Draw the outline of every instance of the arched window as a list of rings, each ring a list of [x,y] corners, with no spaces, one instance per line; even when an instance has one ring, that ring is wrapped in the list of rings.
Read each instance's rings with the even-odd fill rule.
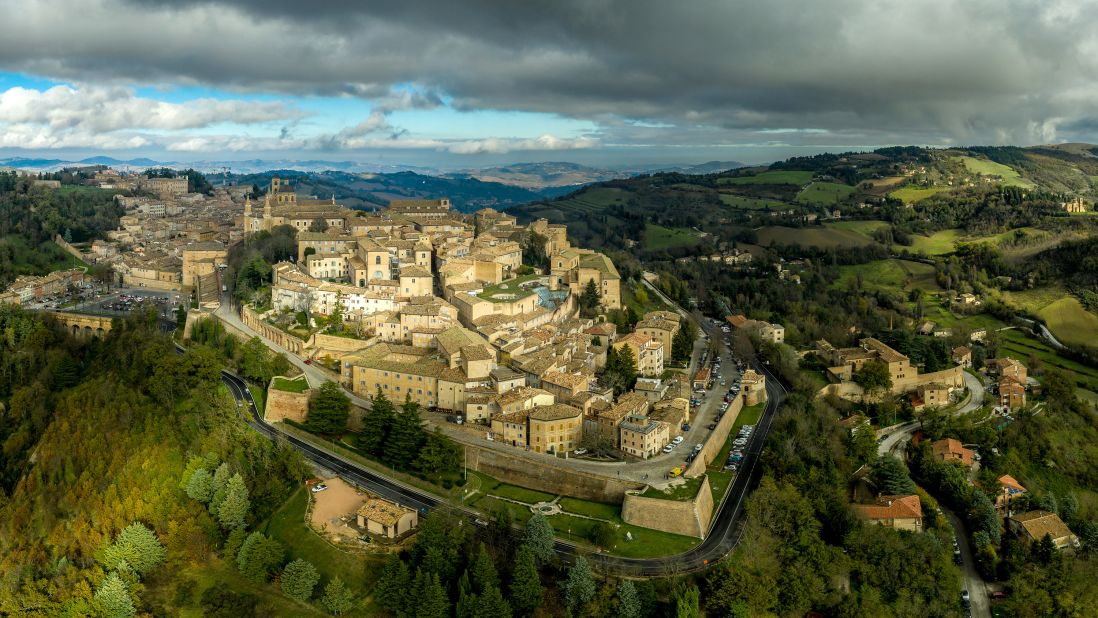
[[[381,257],[382,256],[378,255],[376,256],[375,257],[375,265],[380,265],[381,263]]]

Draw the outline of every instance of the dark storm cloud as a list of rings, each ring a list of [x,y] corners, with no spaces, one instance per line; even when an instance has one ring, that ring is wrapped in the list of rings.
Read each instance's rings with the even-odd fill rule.
[[[1032,143],[1093,135],[1091,103],[1098,94],[1098,37],[1092,33],[1098,12],[1093,2],[1037,1],[854,0],[741,2],[719,1],[583,0],[543,3],[514,1],[318,2],[243,0],[234,2],[45,0],[10,12],[0,27],[0,67],[67,79],[204,84],[235,90],[354,96],[381,102],[382,111],[439,106],[444,95],[455,108],[535,111],[593,120],[600,130],[593,136],[608,144],[717,145],[731,143]]]

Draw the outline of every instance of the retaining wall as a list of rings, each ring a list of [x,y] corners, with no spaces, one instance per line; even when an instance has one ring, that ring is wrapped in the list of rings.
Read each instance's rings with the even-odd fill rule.
[[[698,492],[692,500],[682,501],[646,497],[630,492],[625,495],[622,507],[622,518],[625,523],[667,532],[700,538],[704,538],[709,528],[714,507],[711,489],[707,477],[702,477]]]
[[[544,462],[509,454],[487,447],[467,445],[468,468],[493,477],[503,482],[555,494],[612,504],[620,504],[628,491],[639,489],[640,485],[633,482],[595,475],[558,464],[554,457],[545,454]]]
[[[308,406],[308,402],[312,389],[308,389],[301,393],[297,393],[279,390],[273,387],[274,380],[280,377],[289,380],[283,376],[273,378],[267,389],[264,417],[268,422],[278,422],[287,418],[300,423],[305,422]]]
[[[305,341],[282,330],[264,321],[259,314],[249,307],[243,306],[241,312],[241,319],[248,327],[292,353],[300,355],[304,355],[307,345]]]
[[[685,470],[684,477],[693,478],[704,474],[708,465],[717,457],[726,441],[731,429],[743,407],[743,400],[742,393],[738,393],[730,404],[729,408],[722,417],[717,426],[711,433],[708,439],[704,442],[703,447],[699,454]]]

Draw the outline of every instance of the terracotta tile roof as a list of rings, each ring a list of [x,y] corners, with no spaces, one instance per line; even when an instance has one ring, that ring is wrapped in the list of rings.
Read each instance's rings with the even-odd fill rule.
[[[1032,540],[1040,540],[1048,533],[1054,540],[1075,536],[1064,522],[1054,513],[1043,511],[1030,511],[1010,518],[1021,526]]]
[[[1026,490],[1015,478],[1010,475],[1004,475],[998,478],[998,482],[1004,487],[1015,492],[1025,492]]]
[[[966,467],[972,465],[974,458],[974,451],[966,448],[957,440],[952,438],[939,440],[931,444],[931,448],[934,454],[944,461],[960,460]]]
[[[852,506],[858,514],[869,520],[922,519],[921,502],[917,495],[907,495],[905,496],[879,496],[874,504],[856,504]]]
[[[582,411],[578,408],[564,404],[555,403],[547,406],[542,406],[536,407],[530,410],[529,417],[534,420],[545,421],[561,420],[571,418],[576,418],[582,416]]]
[[[358,510],[357,514],[367,520],[371,521],[384,525],[395,525],[400,518],[406,514],[414,512],[410,509],[405,508],[391,502],[377,498],[368,499]]]

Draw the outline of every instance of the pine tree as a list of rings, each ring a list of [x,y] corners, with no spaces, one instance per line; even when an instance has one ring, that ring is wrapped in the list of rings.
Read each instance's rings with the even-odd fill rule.
[[[203,468],[199,468],[190,475],[186,488],[186,492],[189,497],[203,503],[207,503],[212,499],[214,490],[213,479],[209,472]]]
[[[141,523],[135,522],[121,531],[113,544],[103,552],[103,563],[109,569],[131,570],[139,575],[144,575],[161,564],[165,558],[165,551],[164,547],[154,533]]]
[[[524,530],[522,543],[529,548],[540,566],[548,563],[554,558],[554,538],[552,528],[543,514],[535,512],[528,521]]]
[[[597,315],[601,299],[598,288],[593,279],[589,279],[583,291],[578,300],[581,317],[590,318]]]
[[[235,559],[238,570],[243,573],[246,569],[251,552],[257,543],[265,537],[261,532],[255,531],[246,537],[236,553]]]
[[[909,477],[906,469],[900,460],[891,456],[884,456],[879,459],[874,467],[872,477],[880,492],[887,495],[906,495],[914,493],[915,489],[914,484]]]
[[[132,598],[123,580],[115,573],[111,573],[102,582],[94,597],[96,602],[108,618],[131,618],[136,615],[136,609]]]
[[[437,574],[427,574],[420,569],[416,578],[417,584],[415,602],[415,618],[448,618],[450,614],[450,602]]]
[[[229,534],[224,544],[222,551],[222,557],[225,561],[234,562],[248,533],[244,526],[233,528]]]
[[[515,554],[515,565],[512,573],[509,591],[512,604],[516,613],[520,615],[528,615],[541,606],[543,597],[543,589],[538,571],[535,557],[529,546],[523,544]]]
[[[699,602],[699,590],[697,586],[691,586],[675,594],[676,608],[676,618],[696,618],[700,615]]]
[[[353,597],[350,591],[346,587],[343,581],[337,576],[328,582],[325,587],[321,602],[328,611],[332,614],[338,616],[351,609],[353,605]]]
[[[79,368],[75,361],[67,354],[63,354],[56,364],[53,370],[53,386],[54,390],[59,391],[69,388],[77,384],[80,378],[79,373]]]
[[[511,607],[500,591],[497,587],[490,587],[476,597],[477,615],[478,618],[511,618],[512,614]]]
[[[267,580],[282,563],[284,555],[284,549],[279,541],[262,535],[249,550],[242,574],[247,578],[256,583],[261,583]]]
[[[388,440],[386,442],[383,449],[385,462],[394,468],[403,470],[409,468],[422,447],[426,438],[425,432],[420,415],[420,405],[409,398],[402,406],[402,411],[397,416]]]
[[[569,607],[573,609],[589,601],[594,597],[596,590],[595,580],[589,564],[583,556],[578,556],[568,572],[567,578],[562,585]]]
[[[411,583],[410,576],[407,566],[396,554],[392,554],[383,568],[375,588],[374,594],[380,606],[393,614],[398,614],[404,611],[407,604],[407,600]]]
[[[218,520],[222,527],[230,530],[244,526],[244,521],[250,507],[248,490],[241,475],[237,473],[228,481],[225,498],[221,503],[217,514]]]
[[[208,504],[208,509],[212,516],[217,517],[221,502],[225,499],[228,489],[228,482],[232,475],[228,463],[222,463],[217,468],[213,476],[213,491],[212,496]]]
[[[481,543],[478,554],[473,565],[472,576],[472,582],[477,594],[484,594],[487,589],[499,587],[499,579],[497,571],[489,554],[484,543]]]
[[[427,478],[437,481],[446,476],[459,471],[462,453],[460,448],[457,444],[442,433],[440,428],[436,427],[434,432],[426,435],[426,440],[415,461],[413,467]]]
[[[641,606],[639,596],[635,586],[631,580],[622,580],[619,584],[617,590],[618,604],[617,615],[623,618],[639,618],[641,613]]]
[[[361,450],[371,455],[378,456],[382,453],[382,448],[390,432],[395,421],[395,412],[393,404],[381,391],[380,385],[372,402],[371,408],[363,418],[361,431],[355,436],[356,446]]]
[[[302,559],[296,559],[286,565],[281,576],[281,588],[284,594],[292,598],[306,603],[312,595],[313,590],[320,578],[320,574],[312,564]]]
[[[309,431],[324,434],[339,434],[345,431],[350,412],[351,404],[350,399],[336,382],[326,381],[309,401],[305,425]]]

